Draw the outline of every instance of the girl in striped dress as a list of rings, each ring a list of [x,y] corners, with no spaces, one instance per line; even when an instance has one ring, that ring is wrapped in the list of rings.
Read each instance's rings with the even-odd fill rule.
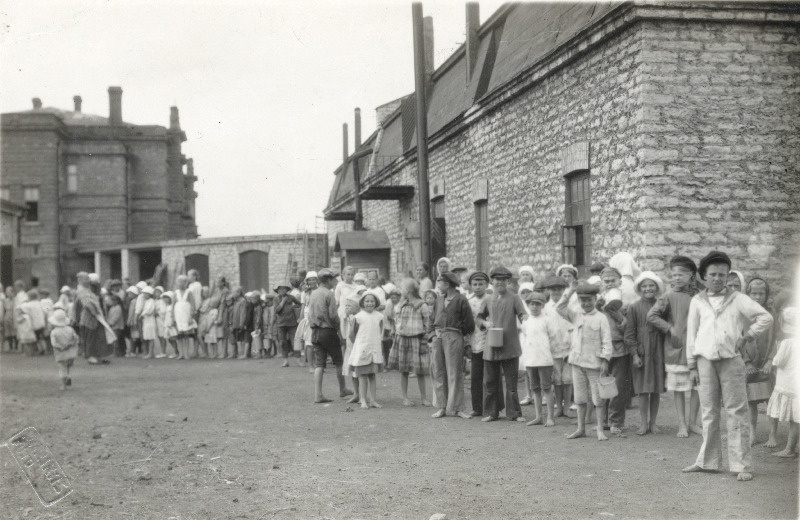
[[[414,404],[408,397],[408,381],[410,372],[416,374],[423,406],[430,406],[430,402],[426,398],[426,378],[430,373],[430,362],[427,342],[424,341],[425,324],[429,318],[429,308],[420,297],[418,283],[413,279],[406,279],[401,284],[401,299],[393,308],[396,329],[396,333],[387,364],[387,369],[398,369],[401,374],[401,390],[404,406],[413,406]]]

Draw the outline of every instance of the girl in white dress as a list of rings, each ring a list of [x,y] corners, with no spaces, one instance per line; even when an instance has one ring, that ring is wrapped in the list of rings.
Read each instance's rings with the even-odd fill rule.
[[[380,371],[384,362],[382,354],[382,345],[383,315],[375,310],[379,306],[378,298],[371,293],[366,293],[361,299],[359,304],[362,310],[354,316],[350,337],[353,345],[349,361],[350,366],[359,379],[359,392],[361,408],[366,409],[370,407],[379,408],[383,407],[376,400],[376,379],[375,374]]]
[[[188,288],[189,282],[187,276],[181,275],[177,277],[176,284],[175,297],[173,305],[173,309],[175,325],[178,333],[177,337],[178,359],[189,359],[194,356],[195,345],[194,344],[194,337],[197,328],[197,324],[194,318],[195,309],[197,308],[193,293]]]
[[[154,357],[154,346],[155,342],[158,338],[158,333],[156,321],[156,311],[155,300],[153,299],[154,289],[148,285],[142,290],[142,294],[146,296],[142,308],[141,317],[142,331],[142,335],[144,358],[149,359]]]
[[[800,313],[800,308],[789,306],[784,309],[781,314],[781,330],[788,336],[780,342],[777,353],[773,359],[773,364],[777,369],[775,386],[767,407],[767,415],[774,420],[789,423],[789,433],[786,446],[782,451],[772,453],[778,457],[791,458],[797,456],[798,440],[800,436],[800,397],[796,395],[797,387],[796,377],[800,367],[800,347],[794,334],[797,326],[797,318]]]

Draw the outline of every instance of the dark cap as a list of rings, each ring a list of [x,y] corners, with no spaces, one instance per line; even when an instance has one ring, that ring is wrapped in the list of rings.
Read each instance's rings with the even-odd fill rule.
[[[509,279],[513,276],[511,271],[507,268],[501,265],[496,267],[492,268],[488,276],[492,279],[498,278],[501,279]]]
[[[697,273],[697,266],[693,260],[685,256],[677,255],[670,260],[669,265],[670,269],[674,267],[681,267],[690,271],[693,273]]]
[[[594,296],[598,294],[600,290],[596,285],[586,283],[582,281],[577,287],[575,292],[576,292],[578,296]]]
[[[446,271],[439,274],[439,278],[440,278],[448,282],[451,286],[456,287],[460,286],[460,280],[458,276],[452,272]]]
[[[595,262],[597,263],[592,264],[589,270],[590,270],[591,273],[597,273],[602,272],[605,268],[606,267],[603,263],[599,262]]]
[[[478,270],[470,275],[469,280],[470,284],[473,280],[483,280],[488,282],[489,278],[487,274]]]
[[[704,257],[700,261],[698,272],[701,279],[705,281],[705,274],[708,267],[713,264],[724,264],[731,268],[732,264],[730,257],[726,253],[719,251],[711,251]]]
[[[601,278],[607,275],[612,274],[616,276],[620,279],[622,279],[622,276],[619,270],[613,267],[605,267],[600,274]]]
[[[535,291],[526,296],[525,301],[526,303],[534,301],[545,304],[548,298],[541,292],[537,292]]]
[[[548,275],[542,282],[544,288],[567,288],[567,282],[560,276],[552,275]]]
[[[322,268],[324,269],[319,270],[317,274],[318,280],[322,282],[326,280],[327,279],[332,279],[336,277],[336,275],[332,270],[327,268]]]

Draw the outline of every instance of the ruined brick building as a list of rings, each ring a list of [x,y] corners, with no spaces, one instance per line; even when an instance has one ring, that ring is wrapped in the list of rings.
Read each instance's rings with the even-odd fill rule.
[[[800,12],[784,3],[633,3],[506,4],[481,25],[476,13],[467,16],[466,42],[434,71],[431,45],[428,49],[427,116],[433,257],[447,255],[455,264],[486,269],[501,262],[511,267],[529,264],[543,274],[565,261],[585,268],[620,251],[630,251],[643,267],[664,274],[667,260],[678,252],[698,258],[712,248],[727,250],[747,277],[757,272],[773,283],[797,265],[800,244]],[[378,129],[356,148],[355,154],[370,148],[373,152],[358,160],[364,226],[371,244],[336,248],[345,263],[351,254],[368,248],[376,267],[392,279],[407,274],[420,259],[414,95],[410,95],[378,108]],[[353,244],[354,197],[353,159],[337,170],[326,212],[332,245],[340,234]]]
[[[3,246],[3,267],[12,266],[14,279],[20,278],[52,289],[71,281],[79,270],[94,271],[96,264],[96,249],[104,246],[196,237],[194,176],[192,161],[180,152],[186,137],[180,126],[178,108],[171,107],[169,127],[154,125],[136,125],[124,122],[122,116],[122,88],[111,86],[108,90],[110,108],[108,118],[81,112],[81,97],[75,95],[73,111],[44,107],[38,98],[33,99],[33,110],[2,114],[2,154],[0,158],[0,186],[3,198],[26,208],[19,230],[18,248]],[[161,259],[160,248],[138,250],[133,259],[117,250],[100,258],[106,275],[119,278],[134,261],[137,267],[134,279],[140,279],[139,272],[151,274]]]

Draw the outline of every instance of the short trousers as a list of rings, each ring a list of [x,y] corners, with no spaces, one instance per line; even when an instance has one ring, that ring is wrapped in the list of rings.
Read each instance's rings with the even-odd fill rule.
[[[558,386],[572,384],[572,374],[571,365],[566,361],[566,357],[562,358],[553,358],[553,372],[552,379],[554,384]]]
[[[596,407],[604,405],[604,400],[600,398],[598,382],[601,373],[600,369],[591,369],[572,365],[572,373],[574,393],[574,402],[579,405],[584,404],[588,404],[590,393],[592,402]]]
[[[326,368],[327,357],[330,356],[334,366],[341,368],[343,364],[343,358],[341,346],[337,333],[334,329],[326,328],[312,328],[312,344],[314,352],[314,364],[315,368]]]
[[[527,374],[533,391],[541,390],[547,392],[552,388],[552,384],[553,366],[541,366],[539,367],[526,367]]]
[[[666,372],[666,386],[668,391],[688,392],[699,387],[692,385],[689,372]]]
[[[277,341],[286,341],[293,342],[296,334],[297,325],[293,326],[281,326],[277,327]]]

